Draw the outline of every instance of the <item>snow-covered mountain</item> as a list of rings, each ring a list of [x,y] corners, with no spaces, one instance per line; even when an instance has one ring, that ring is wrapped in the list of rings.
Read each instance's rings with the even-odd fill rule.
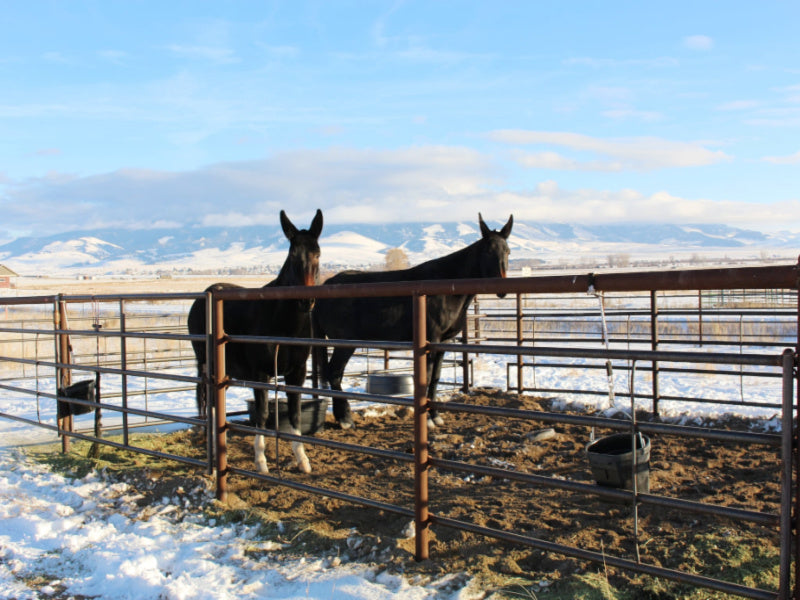
[[[288,245],[277,222],[274,227],[265,226],[225,227],[193,227],[148,230],[116,229],[67,232],[53,236],[20,238],[0,246],[0,262],[23,275],[144,273],[158,271],[201,272],[233,269],[243,271],[277,270],[285,258]],[[800,244],[800,233],[769,234],[722,225],[627,224],[590,226],[552,223],[544,224],[517,221],[510,239],[511,259],[549,263],[577,258],[590,261],[616,254],[624,254],[630,258],[683,255],[690,252],[699,255],[711,254],[755,258],[775,255],[796,257]],[[376,225],[326,225],[320,241],[325,268],[361,267],[384,264],[386,250],[402,248],[412,264],[449,253],[478,239],[478,223],[400,223]],[[504,224],[489,222],[489,226],[499,228]]]

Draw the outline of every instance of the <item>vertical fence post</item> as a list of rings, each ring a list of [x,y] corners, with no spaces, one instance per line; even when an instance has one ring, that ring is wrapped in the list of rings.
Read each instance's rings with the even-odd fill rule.
[[[795,288],[797,295],[796,301],[797,315],[795,357],[795,369],[794,373],[796,389],[795,402],[795,407],[797,422],[800,423],[800,375],[798,375],[798,370],[797,357],[800,356],[800,258],[798,258],[798,263],[796,267],[799,273],[796,288]],[[800,524],[797,519],[800,519],[800,480],[795,482],[795,553],[794,557],[795,565],[795,590],[794,597],[798,597],[800,593]],[[794,431],[793,441],[795,468],[800,470],[800,439],[798,439],[798,430]],[[797,477],[800,479],[800,472]]]
[[[224,333],[223,302],[212,294],[212,326],[214,354],[213,370],[215,422],[213,434],[216,438],[217,499],[223,502],[227,501],[227,480],[228,476],[227,455],[227,425],[226,402],[226,384],[227,380],[226,371],[225,351],[226,337]],[[207,430],[207,436],[211,438],[212,432]]]
[[[481,336],[480,311],[478,299],[476,297],[473,302],[473,335],[472,340],[478,344],[481,340]],[[471,376],[470,367],[470,355],[467,353],[463,353],[462,365],[463,367],[463,374],[462,391],[468,394],[470,387]],[[463,342],[466,344],[469,343],[468,327],[469,319],[468,312],[465,312],[465,318]]]
[[[65,389],[71,384],[71,371],[67,364],[71,362],[71,352],[69,338],[66,332],[67,324],[66,306],[60,294],[58,294],[56,302],[54,318],[56,329],[61,330],[57,335],[57,362],[62,364],[56,368],[57,382],[57,394],[60,389]],[[69,453],[71,440],[67,432],[72,433],[74,421],[73,414],[58,419],[59,432],[62,438],[62,453]]]
[[[128,402],[127,357],[126,317],[124,300],[119,300],[120,326],[120,367],[122,372],[121,377],[121,392],[122,396],[121,400],[123,409],[122,415],[123,435],[123,445],[128,446],[129,442],[128,413],[127,414]]]
[[[524,341],[523,322],[522,295],[521,293],[516,293],[516,340],[517,346],[522,346]],[[517,356],[517,390],[518,394],[523,394],[523,357],[521,354]]]
[[[469,359],[470,355],[465,352],[462,355],[462,382],[461,391],[465,394],[469,392]],[[470,321],[468,311],[465,311],[464,316],[464,321],[462,331],[462,344],[468,344],[470,340],[469,327],[469,323]]]
[[[658,348],[659,343],[658,324],[658,313],[657,290],[650,290],[650,309],[651,331],[651,350],[655,352]],[[654,418],[658,418],[659,412],[658,401],[659,403],[659,365],[658,361],[652,361],[652,409]]]
[[[198,416],[205,419],[206,447],[206,456],[209,476],[213,473],[215,431],[214,408],[216,400],[216,389],[214,375],[216,371],[215,364],[216,360],[215,337],[214,299],[212,291],[207,291],[205,295],[205,326],[206,338],[205,343],[206,349],[205,353],[206,359],[203,373],[197,373],[204,379],[197,385],[197,399],[203,398],[203,402],[198,403]]]
[[[700,347],[703,347],[703,310],[702,291],[698,289],[698,343]]]
[[[413,305],[413,345],[414,381],[414,463],[415,485],[415,560],[420,561],[425,560],[429,557],[428,470],[428,438],[427,423],[430,400],[427,396],[427,356],[426,295],[414,295],[412,299]]]
[[[781,498],[780,521],[780,561],[779,584],[779,598],[786,599],[790,598],[791,582],[792,511],[793,497],[793,431],[794,387],[796,354],[790,349],[785,349],[782,359],[783,373],[782,413],[781,432],[782,441],[781,454]]]
[[[477,342],[482,341],[483,337],[482,333],[481,316],[479,303],[476,297],[474,304],[474,316],[475,314],[474,323],[474,337]]]

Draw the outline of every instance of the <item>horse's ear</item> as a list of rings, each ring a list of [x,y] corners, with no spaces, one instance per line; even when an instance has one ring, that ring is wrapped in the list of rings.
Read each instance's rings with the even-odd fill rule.
[[[317,208],[316,214],[308,231],[317,239],[321,233],[323,225],[323,218],[321,210]]]
[[[298,232],[297,228],[293,224],[289,219],[284,210],[280,210],[280,220],[283,231],[286,237],[290,240],[292,240]]]
[[[513,224],[513,215],[510,215],[508,222],[504,226],[499,233],[503,238],[507,240],[510,234]]]
[[[491,231],[485,223],[483,219],[482,218],[481,213],[479,213],[479,223],[482,236],[482,237],[486,238],[491,232]]]

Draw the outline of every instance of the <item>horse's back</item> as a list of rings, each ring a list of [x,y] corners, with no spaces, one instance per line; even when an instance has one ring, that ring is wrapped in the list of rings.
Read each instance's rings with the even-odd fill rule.
[[[388,282],[405,281],[405,271],[368,271],[348,270],[339,273],[331,277],[324,282],[325,285],[340,284],[349,284],[372,283]]]
[[[316,334],[323,337],[335,338],[407,340],[410,330],[410,300],[406,298],[362,298],[317,298],[313,312]],[[325,281],[325,285],[349,284],[353,285],[397,281],[397,271],[363,271],[349,270],[338,273]]]
[[[206,295],[211,292],[215,292],[230,289],[241,288],[241,286],[234,284],[221,282],[212,284],[205,289],[202,297],[195,299],[190,308],[187,318],[187,328],[190,334],[197,334],[204,333],[206,329]]]
[[[347,339],[410,341],[413,336],[412,305],[411,298],[407,296],[375,297],[317,299],[314,310],[315,330],[320,337]],[[453,338],[461,329],[462,318],[472,296],[428,296],[428,329],[439,339],[445,340]],[[415,281],[437,278],[431,271],[432,261],[419,267],[392,271],[361,271],[351,270],[340,272],[327,280],[324,285],[347,284],[357,285],[362,284]]]

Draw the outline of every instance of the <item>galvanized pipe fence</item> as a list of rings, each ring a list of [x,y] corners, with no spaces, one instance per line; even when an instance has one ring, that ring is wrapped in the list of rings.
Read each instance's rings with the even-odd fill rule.
[[[121,378],[120,404],[99,400],[91,408],[123,415],[123,442],[71,430],[70,423],[51,424],[2,412],[0,416],[57,431],[65,440],[76,438],[168,458],[216,472],[218,498],[225,499],[229,476],[249,477],[366,506],[414,519],[416,529],[415,554],[421,560],[429,557],[429,531],[432,526],[449,527],[578,559],[752,598],[791,598],[792,565],[798,569],[796,513],[800,504],[797,483],[798,449],[795,420],[798,415],[797,334],[791,344],[761,353],[702,351],[659,350],[659,339],[646,340],[644,349],[577,348],[524,343],[524,335],[507,344],[473,333],[471,343],[430,344],[426,339],[425,297],[446,294],[506,294],[528,297],[547,294],[595,293],[718,290],[791,290],[797,298],[798,266],[534,277],[487,280],[432,281],[351,286],[342,285],[307,288],[270,288],[215,291],[207,295],[208,336],[193,336],[175,331],[131,331],[125,324],[126,306],[132,302],[194,300],[201,294],[114,296],[58,296],[0,300],[0,304],[52,305],[53,326],[0,328],[0,334],[54,338],[52,359],[0,356],[0,363],[27,364],[52,371],[59,387],[69,384],[73,370]],[[500,354],[512,360],[567,357],[628,362],[632,372],[665,364],[714,365],[767,368],[778,372],[782,382],[781,397],[774,402],[781,412],[780,434],[692,427],[653,421],[645,422],[588,415],[476,406],[459,402],[436,402],[437,411],[487,414],[498,419],[515,418],[538,423],[574,425],[657,435],[707,439],[773,447],[776,452],[776,478],[780,480],[780,507],[776,513],[729,507],[654,494],[613,488],[439,457],[431,453],[426,420],[432,404],[426,396],[426,359],[433,349],[461,355]],[[557,489],[624,502],[635,512],[639,506],[663,507],[764,526],[777,531],[780,549],[780,585],[778,590],[765,590],[708,576],[671,569],[624,557],[467,522],[433,511],[428,482],[436,470],[474,473],[485,477],[523,482],[532,489]],[[380,350],[412,352],[414,399],[259,382],[238,381],[225,375],[224,344],[238,342],[367,347]],[[412,296],[414,308],[414,340],[408,343],[231,336],[225,333],[222,306],[229,300],[285,298],[358,297]],[[259,430],[229,419],[226,394],[232,388],[257,388],[406,406],[414,410],[413,454],[338,442],[320,437],[297,436],[273,430]],[[285,474],[267,475],[227,463],[228,435],[235,433],[264,435],[412,464],[414,473],[414,506],[357,496],[347,491],[323,488]],[[141,339],[206,342],[216,358],[206,376],[183,375],[156,369],[136,370],[126,365],[126,344]],[[129,405],[128,378],[157,379],[189,389],[197,385],[209,385],[214,409],[202,418],[146,410]],[[128,434],[127,416],[141,416],[206,429],[209,442],[205,460],[138,448]],[[70,330],[65,318],[67,304],[114,302],[119,303],[119,327]],[[75,338],[117,338],[121,357],[119,368],[98,360],[75,363],[69,346]],[[57,393],[19,388],[2,381],[0,388],[11,393],[33,395],[38,400],[68,400]],[[631,400],[643,396],[631,385]],[[800,329],[800,308],[795,308],[796,324]]]

